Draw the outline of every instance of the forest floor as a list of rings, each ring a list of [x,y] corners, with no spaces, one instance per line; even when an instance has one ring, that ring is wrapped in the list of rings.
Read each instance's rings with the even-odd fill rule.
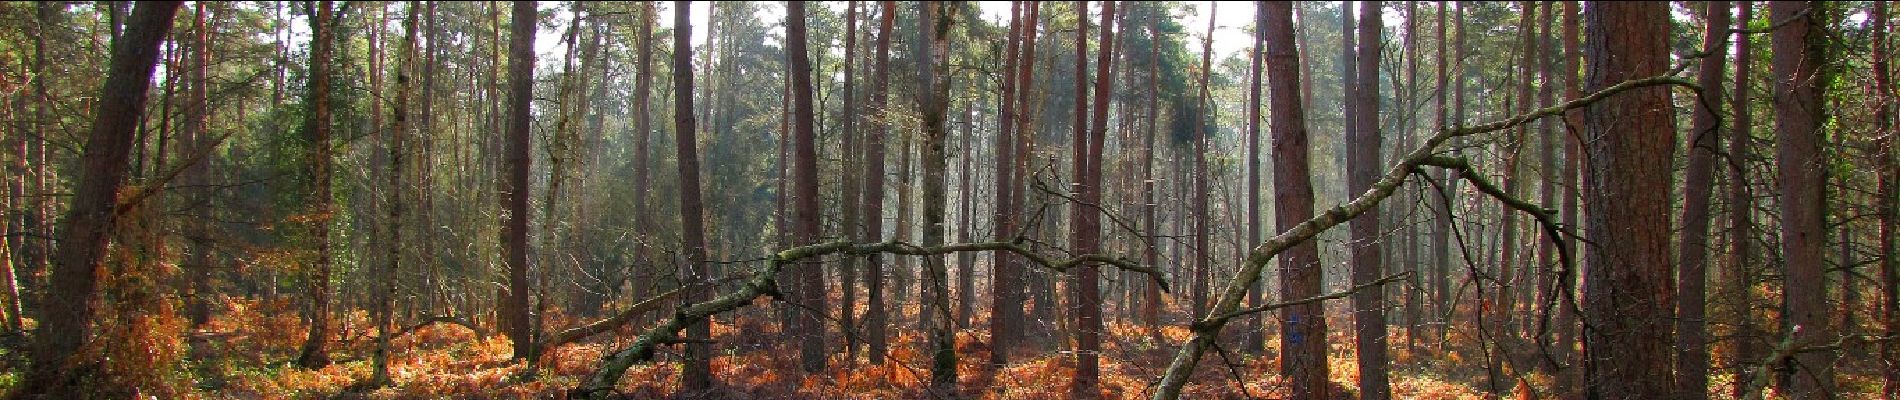
[[[183,362],[189,371],[172,375],[185,390],[174,393],[179,398],[230,399],[559,399],[594,367],[604,352],[623,347],[636,335],[632,328],[552,350],[539,362],[535,380],[522,380],[525,364],[511,360],[510,342],[500,335],[481,337],[459,325],[434,323],[392,340],[392,386],[368,390],[360,385],[369,378],[375,338],[366,314],[358,312],[338,321],[339,334],[332,356],[337,362],[323,369],[307,370],[290,365],[306,331],[290,301],[234,300],[207,326],[191,335],[196,343]],[[626,398],[797,399],[919,399],[929,374],[922,351],[923,339],[912,323],[894,324],[890,362],[874,367],[861,358],[849,364],[836,352],[824,374],[807,374],[799,372],[794,341],[781,338],[766,306],[739,312],[739,326],[726,317],[714,323],[713,332],[721,353],[711,362],[718,386],[713,393],[680,394],[679,363],[663,362],[634,366],[622,379],[618,389]],[[958,331],[959,377],[964,399],[1064,399],[1074,360],[1063,351],[1018,351],[1011,364],[999,368],[987,362],[989,350],[981,314],[972,326]],[[1482,399],[1492,381],[1483,371],[1487,351],[1455,330],[1444,343],[1450,351],[1407,352],[1402,328],[1392,331],[1392,390],[1396,399]],[[1142,399],[1151,394],[1148,386],[1165,369],[1175,352],[1158,344],[1154,332],[1111,317],[1102,360],[1104,399]],[[1184,399],[1280,399],[1287,395],[1271,353],[1278,343],[1268,342],[1268,355],[1209,354],[1184,392]],[[1330,374],[1339,398],[1353,398],[1357,373],[1349,329],[1333,329]],[[1552,378],[1537,372],[1499,377],[1499,389],[1511,398],[1543,398]],[[1159,331],[1166,344],[1184,341],[1189,333],[1175,323]],[[557,311],[550,314],[550,327],[577,323]],[[10,366],[23,365],[11,345],[0,356]],[[0,390],[17,380],[15,372],[0,373]],[[1728,375],[1712,378],[1714,386],[1727,387]],[[1031,338],[1032,345],[1050,349],[1046,338]],[[1849,374],[1843,384],[1859,382],[1861,376]],[[1335,316],[1338,326],[1346,326],[1344,316]],[[832,338],[841,349],[843,339]]]

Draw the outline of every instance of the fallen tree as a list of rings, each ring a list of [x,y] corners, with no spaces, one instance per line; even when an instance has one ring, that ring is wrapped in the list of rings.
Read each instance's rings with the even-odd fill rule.
[[[1637,88],[1672,85],[1697,88],[1693,82],[1669,74],[1623,82],[1580,98],[1506,119],[1469,127],[1443,128],[1407,153],[1365,192],[1347,202],[1306,220],[1254,247],[1233,278],[1229,279],[1221,297],[1207,315],[1190,324],[1191,338],[1179,351],[1158,383],[1152,400],[1176,400],[1207,350],[1213,347],[1220,332],[1232,319],[1252,312],[1238,312],[1249,288],[1254,287],[1267,263],[1284,251],[1329,229],[1365,213],[1393,194],[1411,174],[1421,172],[1424,166],[1457,169],[1469,169],[1465,160],[1437,155],[1439,148],[1454,138],[1509,129],[1541,118],[1560,116],[1567,110],[1583,107],[1618,93]],[[1523,211],[1531,211],[1548,230],[1556,226],[1548,216],[1548,210],[1511,197],[1500,191],[1488,190],[1486,194],[1502,200],[1508,206]],[[1348,291],[1322,297],[1338,298],[1370,286],[1361,286]],[[1263,311],[1285,307],[1286,303],[1252,308]],[[1374,283],[1390,282],[1390,277]]]
[[[897,241],[868,244],[860,244],[847,241],[835,241],[781,250],[765,258],[766,266],[752,272],[751,276],[742,282],[738,290],[721,295],[709,301],[682,306],[672,316],[641,334],[629,347],[604,356],[598,368],[582,380],[582,384],[569,393],[572,398],[609,398],[621,376],[633,365],[652,361],[660,345],[688,343],[692,341],[679,335],[686,327],[715,315],[747,306],[760,297],[781,298],[776,279],[781,268],[804,259],[839,253],[851,255],[884,254],[927,256],[964,252],[1001,251],[1020,255],[1038,266],[1060,273],[1079,266],[1094,264],[1106,265],[1147,275],[1164,291],[1168,290],[1164,272],[1123,258],[1097,254],[1089,254],[1066,258],[1057,258],[1036,252],[1021,244],[1012,242],[991,242],[948,244],[942,246],[924,247]]]

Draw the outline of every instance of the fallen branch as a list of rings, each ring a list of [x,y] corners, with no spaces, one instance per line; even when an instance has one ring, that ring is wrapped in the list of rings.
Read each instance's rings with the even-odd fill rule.
[[[1407,176],[1420,166],[1435,160],[1437,149],[1453,138],[1508,129],[1545,117],[1561,116],[1567,110],[1584,107],[1623,91],[1654,86],[1682,86],[1700,90],[1693,82],[1673,75],[1663,75],[1621,82],[1583,97],[1502,120],[1468,127],[1441,128],[1389,168],[1370,188],[1347,203],[1336,206],[1294,226],[1253,248],[1207,316],[1194,323],[1193,335],[1172,361],[1151,398],[1155,400],[1176,400],[1192,373],[1221,330],[1232,319],[1217,318],[1236,311],[1249,289],[1257,283],[1266,264],[1272,259],[1293,246],[1306,241],[1331,228],[1365,213],[1393,194],[1404,182]]]
[[[474,332],[477,337],[484,337],[488,335],[486,331],[482,329],[471,321],[463,317],[450,315],[440,316],[429,317],[417,323],[403,329],[399,330],[389,337],[391,340],[416,331],[422,328],[439,323],[443,323],[461,326]]]
[[[931,247],[924,247],[898,241],[869,244],[859,244],[846,241],[835,241],[781,250],[766,258],[769,263],[742,282],[739,289],[708,301],[680,307],[673,315],[636,338],[632,345],[603,357],[598,368],[583,379],[581,385],[569,392],[571,398],[609,398],[620,377],[633,365],[652,361],[661,345],[687,343],[703,343],[706,339],[681,337],[680,333],[687,327],[704,321],[712,316],[747,306],[759,297],[768,296],[776,299],[781,296],[775,278],[783,267],[796,264],[799,260],[833,254],[891,254],[924,256],[973,251],[1004,251],[1018,254],[1044,268],[1059,272],[1086,265],[1103,264],[1126,270],[1147,274],[1165,291],[1167,287],[1164,273],[1158,269],[1141,265],[1127,259],[1097,254],[1089,254],[1063,259],[1057,259],[1033,251],[1017,243],[1001,242],[962,243]]]
[[[611,317],[580,326],[560,331],[536,346],[543,350],[540,354],[546,354],[546,350],[570,343],[601,333],[613,330],[648,312],[659,309],[669,300],[677,295],[682,289],[674,289],[642,301]]]

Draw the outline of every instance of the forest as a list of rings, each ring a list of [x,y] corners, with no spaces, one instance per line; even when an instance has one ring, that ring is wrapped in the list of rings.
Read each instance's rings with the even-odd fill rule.
[[[1900,161],[1895,158],[1894,20],[1887,1],[1397,1],[1327,2],[1033,1],[627,2],[623,1],[0,1],[0,398],[11,399],[1622,399],[1900,399]]]

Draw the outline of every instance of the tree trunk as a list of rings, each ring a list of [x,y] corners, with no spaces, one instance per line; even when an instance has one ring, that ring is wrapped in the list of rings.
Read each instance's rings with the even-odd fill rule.
[[[1584,255],[1593,250],[1579,247],[1577,238],[1568,236],[1563,239],[1566,248],[1573,249],[1573,265],[1559,273],[1557,283],[1560,306],[1554,324],[1557,331],[1555,340],[1556,358],[1559,363],[1555,379],[1560,390],[1558,397],[1566,399],[1576,398],[1580,393],[1580,372],[1573,355],[1578,332],[1576,319],[1579,312],[1576,296],[1576,279],[1587,259]],[[1580,185],[1579,181],[1583,160],[1582,137],[1578,134],[1583,128],[1582,109],[1571,109],[1562,116],[1565,125],[1564,162],[1561,171],[1564,190],[1561,212],[1564,226],[1576,227],[1579,220]],[[1582,96],[1578,72],[1581,53],[1579,14],[1579,4],[1573,0],[1563,1],[1562,16],[1563,29],[1560,79],[1564,88],[1566,101],[1576,100]]]
[[[1002,100],[998,115],[998,132],[995,145],[995,206],[993,216],[995,240],[999,242],[1013,241],[1017,232],[1017,207],[1013,201],[1017,187],[1014,174],[1015,145],[1014,141],[1018,100],[1016,95],[1020,82],[1018,77],[1021,68],[1020,55],[1025,29],[1034,29],[1034,21],[1024,21],[1023,1],[1012,1],[1010,23],[1005,51],[1001,93]],[[1007,365],[1010,351],[1013,347],[1012,335],[1017,327],[1015,315],[1022,314],[1020,290],[1017,278],[1020,274],[1012,254],[1007,252],[993,252],[990,287],[991,300],[989,330],[991,352],[990,363],[997,365]]]
[[[509,52],[509,121],[506,131],[502,189],[502,246],[503,260],[508,276],[507,297],[503,299],[500,313],[507,316],[502,329],[513,342],[514,359],[535,361],[530,288],[528,273],[528,241],[531,156],[531,110],[533,95],[534,37],[538,19],[535,1],[518,1],[513,3]]]
[[[421,9],[419,3],[410,3],[404,23],[405,36],[397,70],[397,98],[390,102],[395,125],[387,133],[389,166],[387,203],[389,208],[386,222],[389,235],[387,261],[383,292],[379,300],[379,313],[377,347],[373,356],[371,383],[379,387],[389,384],[388,358],[390,333],[394,328],[394,305],[398,287],[396,277],[401,276],[401,221],[405,199],[400,195],[403,191],[403,162],[405,140],[410,124],[406,106],[412,97],[408,74],[414,65],[418,23]]]
[[[957,17],[955,8],[945,9],[943,3],[924,3],[919,21],[925,39],[919,43],[920,55],[927,57],[920,65],[919,105],[924,125],[922,164],[923,180],[922,197],[923,225],[922,244],[928,248],[945,244],[946,231],[947,167],[948,154],[946,148],[948,133],[946,119],[948,100],[947,65],[950,28]],[[945,256],[941,255],[922,256],[922,280],[925,286],[923,304],[926,308],[920,312],[920,318],[927,318],[931,373],[929,391],[935,397],[957,397],[957,364],[955,350],[954,317],[951,313],[949,281]]]
[[[1299,52],[1294,45],[1294,27],[1291,20],[1292,4],[1284,2],[1267,2],[1262,6],[1268,18],[1266,42],[1266,64],[1269,86],[1270,128],[1274,153],[1275,231],[1285,231],[1313,216],[1313,196],[1308,159],[1310,150],[1299,86],[1303,80],[1298,69]],[[1287,378],[1293,399],[1329,399],[1326,325],[1321,304],[1308,304],[1290,307],[1282,315],[1280,373]],[[1281,299],[1299,299],[1320,295],[1322,283],[1322,272],[1317,244],[1306,240],[1282,253],[1279,260]]]
[[[45,301],[37,316],[41,324],[32,337],[31,364],[24,378],[11,394],[14,398],[59,397],[82,389],[78,380],[92,362],[70,359],[88,345],[96,310],[93,298],[98,288],[98,273],[108,245],[117,231],[117,197],[124,181],[134,135],[144,109],[150,81],[158,60],[159,46],[173,25],[172,20],[182,2],[148,2],[140,4],[132,13],[124,39],[115,41],[107,74],[93,112],[93,120],[81,158],[81,170],[67,214],[60,222],[61,237],[53,254],[49,294],[58,294],[56,301]]]
[[[306,228],[307,240],[316,241],[311,289],[312,305],[310,315],[311,326],[297,361],[298,365],[310,369],[322,368],[330,363],[326,348],[329,334],[330,282],[330,267],[329,222],[332,217],[330,128],[331,120],[330,94],[331,88],[330,58],[334,46],[333,3],[327,0],[317,1],[316,11],[310,18],[312,34],[309,73],[309,101],[311,112],[306,123],[306,144],[309,169],[305,172],[312,185],[310,196],[312,217]]]
[[[807,46],[806,12],[803,2],[787,3],[786,23],[788,39],[787,54],[791,76],[793,114],[793,159],[794,163],[793,202],[794,243],[801,246],[817,243],[820,239],[821,224],[818,197],[818,170],[814,126],[815,114],[812,97],[811,67]],[[814,258],[801,264],[797,270],[800,292],[793,296],[804,306],[793,319],[800,342],[801,367],[808,373],[822,372],[825,367],[827,359],[824,343],[825,322],[822,313],[808,310],[827,310],[823,265]]]
[[[1113,88],[1112,70],[1116,5],[1113,1],[1102,2],[1094,85],[1093,113],[1091,121],[1075,126],[1079,137],[1086,137],[1087,141],[1077,141],[1087,147],[1076,148],[1080,201],[1092,205],[1102,205],[1102,155],[1108,124],[1108,114]],[[1076,269],[1071,286],[1075,293],[1074,300],[1077,340],[1077,368],[1070,394],[1075,398],[1100,398],[1100,355],[1103,329],[1101,296],[1099,291],[1100,271],[1097,265],[1085,265]],[[1101,254],[1101,212],[1093,206],[1075,205],[1073,217],[1077,222],[1075,251],[1079,254]],[[1089,92],[1080,83],[1088,81],[1089,75],[1086,71],[1087,41],[1087,25],[1084,21],[1078,31],[1077,42],[1078,89],[1077,94],[1077,122],[1082,122],[1082,106]],[[1086,21],[1086,1],[1077,1],[1078,16]]]
[[[1381,135],[1379,115],[1380,62],[1382,57],[1383,36],[1382,5],[1379,1],[1360,2],[1356,77],[1359,84],[1354,89],[1353,126],[1347,139],[1349,193],[1362,193],[1371,188],[1385,164],[1381,159]],[[1383,400],[1391,397],[1391,387],[1387,373],[1387,349],[1384,290],[1362,290],[1352,296],[1360,392],[1360,399]],[[1350,222],[1352,277],[1354,285],[1364,285],[1380,278],[1383,269],[1384,247],[1379,209],[1375,207]]]
[[[862,207],[866,216],[863,242],[883,241],[883,208],[885,188],[885,152],[884,137],[892,125],[887,118],[881,125],[869,131],[865,145],[864,197]],[[874,365],[883,365],[888,349],[886,334],[887,312],[884,297],[884,269],[880,254],[873,254],[868,257],[864,278],[867,288],[867,310],[864,318],[870,363]],[[877,38],[876,63],[873,75],[873,97],[871,103],[874,109],[883,110],[888,107],[890,45],[896,5],[894,1],[882,1],[879,32]]]
[[[854,157],[862,151],[857,142],[857,127],[859,115],[857,107],[857,98],[854,93],[855,67],[858,61],[857,52],[857,31],[858,11],[857,0],[847,1],[845,44],[843,63],[843,115],[841,123],[844,131],[841,145],[843,166],[842,181],[842,199],[839,200],[845,239],[861,237],[860,205],[862,193],[860,180],[856,179],[864,163]],[[848,368],[855,360],[859,346],[855,309],[858,304],[856,286],[857,257],[847,256],[839,259],[839,278],[842,294],[839,315],[842,334],[845,340],[845,364]]]
[[[1265,37],[1266,16],[1259,2],[1255,2],[1254,39],[1250,62],[1247,104],[1247,120],[1245,141],[1246,157],[1244,163],[1246,170],[1245,216],[1246,244],[1260,243],[1262,233],[1260,215],[1260,134],[1262,119],[1263,58]],[[1244,350],[1250,354],[1263,354],[1266,340],[1263,322],[1265,316],[1250,316],[1247,320],[1244,336]],[[1249,291],[1248,304],[1258,304],[1265,289],[1264,281]]]
[[[1878,107],[1875,111],[1876,130],[1881,134],[1873,149],[1879,154],[1875,157],[1879,165],[1877,206],[1880,212],[1878,242],[1880,265],[1880,284],[1884,295],[1881,308],[1885,333],[1890,336],[1900,335],[1900,264],[1894,261],[1896,254],[1894,233],[1900,226],[1900,198],[1896,196],[1895,179],[1900,173],[1900,166],[1893,154],[1895,128],[1893,110],[1894,91],[1890,67],[1891,47],[1889,10],[1887,1],[1879,0],[1874,2],[1870,17],[1873,28],[1872,63]],[[1900,366],[1900,346],[1890,342],[1882,345],[1882,360],[1886,364],[1882,392],[1888,398],[1900,397],[1900,369],[1893,366]]]
[[[1775,79],[1775,121],[1778,200],[1782,207],[1781,237],[1784,266],[1782,337],[1791,338],[1796,345],[1818,345],[1831,336],[1828,321],[1822,247],[1825,243],[1824,196],[1825,177],[1820,144],[1823,138],[1821,101],[1823,92],[1819,82],[1825,43],[1817,4],[1804,1],[1771,1],[1769,7],[1771,21],[1790,21],[1771,32],[1773,76],[1784,77]],[[1821,396],[1832,388],[1830,360],[1834,359],[1830,351],[1812,351],[1778,361],[1785,365],[1780,371],[1784,389],[1790,396],[1801,398]]]
[[[712,299],[708,285],[701,284],[713,281],[707,262],[704,207],[701,198],[701,187],[696,133],[697,129],[693,103],[693,86],[690,3],[685,1],[675,1],[673,65],[674,114],[680,195],[680,226],[687,265],[679,282],[686,292],[681,306],[702,303]],[[712,389],[710,362],[712,351],[710,343],[687,343],[682,378],[685,390],[696,392]],[[710,323],[702,319],[686,327],[687,339],[704,341],[710,338]]]
[[[653,221],[653,211],[649,201],[651,186],[650,166],[652,130],[650,104],[651,88],[653,77],[653,26],[656,22],[657,3],[652,2],[642,2],[636,45],[637,61],[634,91],[631,96],[632,106],[634,152],[633,157],[633,196],[634,226],[636,230],[634,257],[635,265],[657,266],[651,245],[651,232],[658,228]],[[630,273],[637,279],[633,282],[632,295],[636,298],[644,298],[660,274],[651,267]]]
[[[1145,243],[1143,254],[1143,265],[1158,266],[1160,254],[1159,223],[1157,219],[1157,208],[1156,159],[1155,155],[1159,112],[1159,95],[1147,96],[1146,123],[1142,149],[1143,180]],[[1141,313],[1143,325],[1149,329],[1151,338],[1158,340],[1161,336],[1160,309],[1163,299],[1160,284],[1150,281],[1145,284]],[[1148,29],[1150,45],[1148,77],[1148,88],[1151,93],[1159,93],[1160,35],[1160,18],[1151,18]]]
[[[1733,376],[1754,376],[1752,368],[1759,368],[1760,352],[1760,329],[1754,316],[1755,298],[1753,291],[1755,275],[1750,263],[1754,237],[1753,198],[1748,187],[1747,163],[1752,157],[1751,147],[1753,123],[1751,108],[1751,82],[1753,55],[1753,39],[1746,34],[1737,32],[1735,38],[1735,53],[1734,92],[1729,102],[1733,121],[1728,133],[1727,151],[1728,200],[1729,252],[1725,261],[1730,294],[1736,302],[1734,351],[1735,357]],[[1736,28],[1746,28],[1753,19],[1754,9],[1753,1],[1737,1]],[[1733,397],[1742,397],[1750,384],[1737,379],[1732,389]]]
[[[1666,86],[1631,90],[1585,108],[1588,169],[1597,175],[1584,186],[1587,211],[1585,230],[1596,246],[1587,276],[1586,309],[1594,328],[1586,332],[1587,370],[1594,374],[1588,384],[1593,398],[1667,398],[1671,396],[1669,356],[1671,287],[1668,213],[1670,202],[1668,187],[1671,181],[1670,161],[1675,149],[1672,109]],[[1586,8],[1588,84],[1594,90],[1629,80],[1664,74],[1669,64],[1667,4],[1658,3],[1593,2]]]
[[[1676,399],[1699,400],[1708,398],[1709,349],[1705,335],[1706,319],[1706,260],[1708,252],[1708,227],[1710,219],[1710,203],[1713,187],[1715,154],[1720,127],[1712,107],[1695,107],[1688,143],[1688,164],[1684,179],[1683,228],[1677,263],[1679,288],[1676,312]],[[1719,104],[1722,94],[1730,13],[1727,1],[1710,1],[1702,3],[1706,27],[1702,46],[1708,54],[1701,62],[1697,74],[1697,83],[1703,88],[1700,101],[1710,105]]]
[[[1218,3],[1211,3],[1208,30],[1203,39],[1203,50],[1198,89],[1196,93],[1197,105],[1193,122],[1195,131],[1194,178],[1193,204],[1195,220],[1194,242],[1190,252],[1194,260],[1190,304],[1191,315],[1202,316],[1207,308],[1208,292],[1208,270],[1211,266],[1211,227],[1213,221],[1209,212],[1209,193],[1211,189],[1206,156],[1210,149],[1206,130],[1212,105],[1209,81],[1213,73],[1211,60],[1212,44],[1218,7]]]
[[[1443,333],[1448,331],[1452,306],[1450,292],[1450,242],[1453,214],[1452,191],[1441,191],[1432,195],[1435,214],[1432,236],[1432,271],[1430,275],[1433,321],[1440,338],[1444,337]],[[1451,12],[1447,1],[1441,0],[1437,3],[1438,12],[1436,17],[1437,67],[1437,82],[1435,126],[1441,129],[1451,126],[1452,122],[1448,118],[1447,90],[1451,83],[1447,65],[1451,63],[1448,52],[1447,17]],[[1434,173],[1434,180],[1450,185],[1448,171],[1441,169]]]

